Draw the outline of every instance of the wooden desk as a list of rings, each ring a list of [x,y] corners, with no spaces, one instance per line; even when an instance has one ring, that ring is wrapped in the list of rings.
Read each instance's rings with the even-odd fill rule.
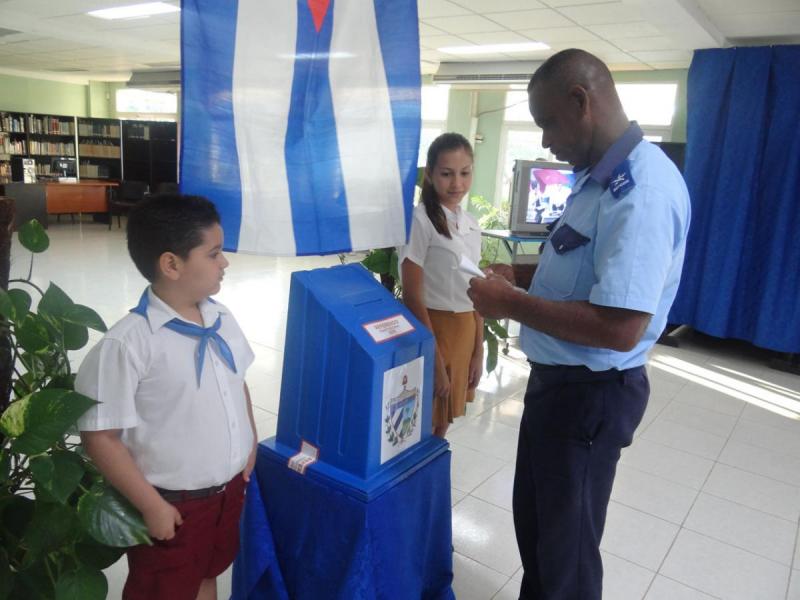
[[[81,182],[77,183],[52,183],[36,184],[45,186],[46,208],[48,214],[99,213],[108,212],[108,187],[115,187],[117,183],[93,182]]]
[[[17,204],[17,212],[28,213],[32,214],[24,214],[24,218],[36,218],[46,227],[46,215],[54,214],[97,213],[108,213],[108,189],[119,185],[114,182],[92,181],[82,181],[78,183],[66,183],[48,182],[32,184],[26,184],[17,182],[5,184],[5,194],[15,199]]]

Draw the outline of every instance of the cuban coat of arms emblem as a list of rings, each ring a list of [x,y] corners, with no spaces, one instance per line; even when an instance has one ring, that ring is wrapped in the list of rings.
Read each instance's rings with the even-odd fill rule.
[[[386,371],[384,377],[382,408],[381,464],[417,443],[421,438],[420,416],[422,401],[423,356],[414,360]]]

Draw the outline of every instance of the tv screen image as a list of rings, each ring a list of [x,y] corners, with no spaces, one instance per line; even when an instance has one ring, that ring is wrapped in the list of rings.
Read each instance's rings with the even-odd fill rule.
[[[558,219],[565,208],[567,198],[570,194],[575,181],[575,175],[570,169],[532,168],[530,176],[530,188],[526,218],[526,222],[531,224],[550,223]]]
[[[567,200],[577,179],[569,164],[541,161],[532,161],[516,160],[514,167],[514,175],[511,192],[511,218],[510,229],[513,233],[534,236],[547,236],[547,225],[558,219],[564,211]]]

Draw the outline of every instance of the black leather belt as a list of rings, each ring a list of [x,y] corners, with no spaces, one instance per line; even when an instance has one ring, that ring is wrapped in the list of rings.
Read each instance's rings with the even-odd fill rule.
[[[155,486],[156,491],[168,502],[181,502],[191,500],[202,499],[207,498],[220,493],[225,490],[226,485],[219,485],[201,489],[191,490],[166,490]]]

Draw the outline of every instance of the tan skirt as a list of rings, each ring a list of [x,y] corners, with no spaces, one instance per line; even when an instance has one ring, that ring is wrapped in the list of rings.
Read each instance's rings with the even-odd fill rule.
[[[474,398],[474,390],[468,390],[469,376],[469,366],[475,343],[476,326],[474,312],[466,312],[458,313],[428,309],[438,350],[443,358],[450,380],[450,397],[446,399],[434,397],[433,404],[433,427],[440,427],[453,422],[454,418],[465,415],[467,402],[472,402]]]

